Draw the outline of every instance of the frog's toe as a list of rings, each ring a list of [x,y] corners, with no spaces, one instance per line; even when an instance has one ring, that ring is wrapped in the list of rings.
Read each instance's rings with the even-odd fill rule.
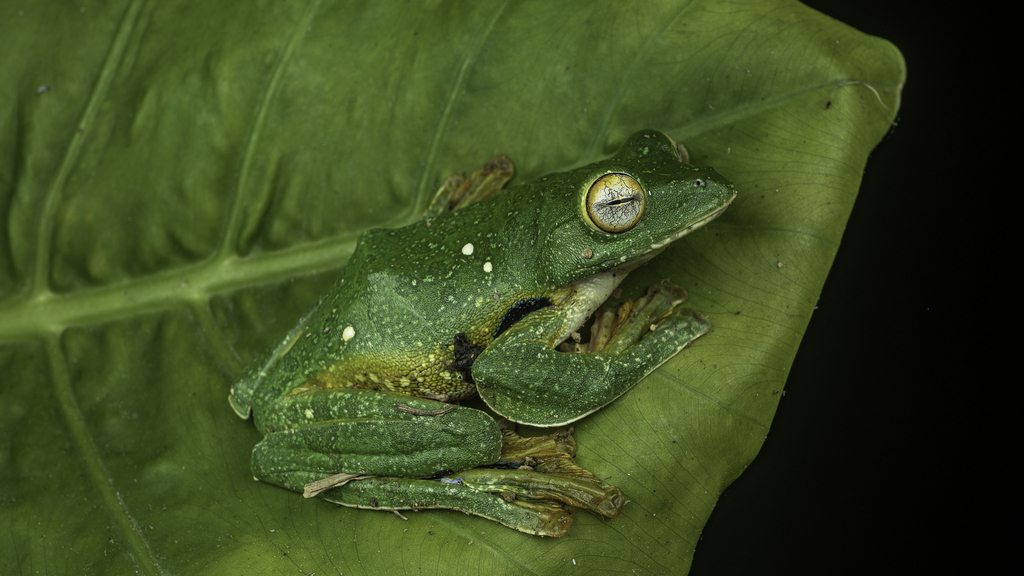
[[[506,499],[530,503],[559,502],[590,510],[610,518],[616,518],[621,511],[626,498],[619,488],[608,484],[575,463],[576,444],[572,437],[572,428],[545,436],[526,438],[509,431],[503,431],[502,459],[492,467],[483,467],[461,472],[458,475],[463,484],[480,491],[503,495]]]
[[[606,303],[595,315],[589,344],[570,347],[563,346],[562,351],[590,353],[597,352],[621,352],[638,342],[667,322],[669,327],[674,323],[670,321],[681,302],[686,301],[687,293],[683,288],[664,281],[651,285],[643,297],[614,304]],[[692,311],[685,311],[684,315],[692,315]]]

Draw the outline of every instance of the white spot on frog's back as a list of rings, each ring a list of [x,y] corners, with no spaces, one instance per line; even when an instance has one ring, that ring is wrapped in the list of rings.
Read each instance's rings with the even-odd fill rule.
[[[304,413],[304,415],[307,419],[312,420],[314,419],[314,414],[311,409],[307,408]]]
[[[343,331],[342,336],[344,341],[348,341],[353,338],[355,334],[355,329],[351,326],[347,326]]]
[[[472,243],[468,243],[463,246],[461,251],[464,255],[469,256],[473,254],[474,248],[473,244]]]
[[[484,263],[483,267],[484,273],[488,273],[492,272],[492,263],[488,261]]]

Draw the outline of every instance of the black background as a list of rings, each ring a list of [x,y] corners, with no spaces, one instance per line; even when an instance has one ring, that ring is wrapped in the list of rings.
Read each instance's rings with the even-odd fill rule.
[[[1020,48],[984,50],[984,44],[1004,39],[1002,29],[974,27],[970,20],[980,7],[960,4],[954,13],[938,3],[868,0],[812,0],[804,3],[863,32],[890,40],[903,52],[907,65],[907,80],[896,124],[870,157],[856,204],[816,310],[802,342],[767,440],[755,461],[721,497],[697,547],[691,575],[916,573],[960,571],[968,559],[983,574],[992,543],[983,542],[992,512],[1017,527],[1015,498],[1005,497],[999,469],[1015,463],[1016,450],[990,457],[1000,405],[1017,404],[1007,391],[1017,387],[1019,374],[991,372],[1005,362],[1008,342],[982,319],[993,318],[1012,328],[1016,300],[998,300],[992,291],[1013,280],[1020,241],[997,241],[990,231],[1015,232],[996,222],[1017,210],[1011,196],[1021,187],[995,171],[1012,172],[1018,147],[998,137],[1010,129],[1015,89],[1001,79],[1018,77]]]

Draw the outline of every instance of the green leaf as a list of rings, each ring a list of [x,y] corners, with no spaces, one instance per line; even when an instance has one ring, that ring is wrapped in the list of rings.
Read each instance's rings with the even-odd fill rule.
[[[0,116],[0,573],[341,574],[555,574],[577,567],[588,573],[684,573],[717,498],[755,457],[768,430],[789,369],[842,236],[868,154],[895,119],[905,74],[898,50],[792,1],[410,3],[94,1],[34,2],[0,20],[0,67],[5,78]],[[629,280],[633,294],[663,277],[689,289],[692,306],[710,316],[713,331],[606,409],[578,423],[579,463],[624,490],[631,501],[613,522],[579,511],[569,535],[557,540],[531,537],[456,511],[412,513],[407,522],[383,512],[339,508],[252,480],[248,457],[259,433],[230,411],[226,392],[245,364],[287,330],[331,283],[363,230],[413,223],[447,174],[476,168],[499,151],[517,162],[517,183],[609,156],[635,129],[653,127],[686,144],[695,163],[712,165],[735,183],[740,195],[724,217],[680,242]]]

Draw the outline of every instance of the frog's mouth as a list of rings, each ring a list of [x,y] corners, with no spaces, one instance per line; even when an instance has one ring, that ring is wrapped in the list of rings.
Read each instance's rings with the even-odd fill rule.
[[[686,227],[676,231],[660,241],[651,245],[651,251],[657,250],[660,251],[680,238],[704,226],[718,217],[729,207],[738,193],[734,190],[732,194],[726,202],[705,216]]]

